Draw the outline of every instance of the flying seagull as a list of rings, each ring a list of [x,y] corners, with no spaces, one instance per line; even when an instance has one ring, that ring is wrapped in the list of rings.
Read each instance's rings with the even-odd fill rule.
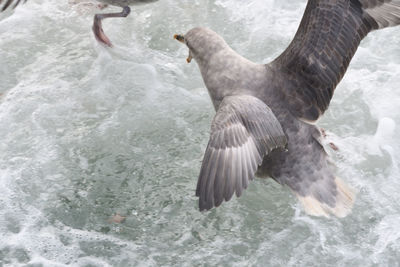
[[[271,63],[263,65],[254,63],[244,58],[231,49],[221,36],[209,29],[203,28],[195,28],[182,35],[174,35],[175,39],[184,43],[189,49],[188,63],[195,58],[214,106],[216,113],[211,125],[211,133],[202,163],[197,185],[196,194],[199,198],[199,210],[207,210],[219,206],[224,200],[229,201],[234,193],[239,197],[255,175],[262,177],[271,177],[280,184],[288,186],[297,196],[308,214],[316,216],[331,216],[344,217],[350,212],[354,201],[354,192],[337,176],[321,143],[321,130],[314,124],[328,107],[335,88],[342,78],[361,40],[371,31],[400,24],[400,0],[309,0],[299,27],[294,39],[283,53]]]
[[[121,12],[114,13],[96,14],[94,17],[94,22],[92,28],[96,39],[101,43],[112,48],[112,44],[108,37],[105,34],[102,27],[102,20],[106,18],[117,17],[126,17],[130,14],[131,10],[129,6],[132,5],[139,5],[157,1],[159,0],[97,0],[99,1],[108,4],[122,7],[123,8]],[[1,9],[3,11],[10,7],[14,8],[18,5],[26,2],[28,0],[6,0],[5,3]],[[5,1],[0,0],[0,5]]]

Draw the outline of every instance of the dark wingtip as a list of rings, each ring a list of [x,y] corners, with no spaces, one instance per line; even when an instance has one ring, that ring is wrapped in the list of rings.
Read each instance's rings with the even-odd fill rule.
[[[2,8],[1,11],[2,12],[9,8],[10,7],[13,1],[14,0],[8,0]],[[13,6],[12,8],[14,8],[19,4],[21,3],[21,0],[18,0]],[[0,0],[0,5],[3,1]],[[26,1],[26,0],[22,2],[23,3],[27,2]]]
[[[207,211],[213,208],[214,206],[213,201],[204,201],[201,199],[199,199],[199,209],[202,213],[202,211]]]
[[[201,212],[205,210],[204,204],[203,206],[199,200],[199,211]]]

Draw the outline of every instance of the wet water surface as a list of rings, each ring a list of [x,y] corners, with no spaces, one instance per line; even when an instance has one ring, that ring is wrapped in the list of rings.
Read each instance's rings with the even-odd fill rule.
[[[95,41],[91,31],[94,10],[73,6],[66,1],[31,1],[15,10],[0,14],[0,189],[0,266],[206,266],[210,265],[227,266],[341,266],[372,265],[395,266],[400,264],[400,169],[400,139],[397,133],[400,114],[400,28],[388,29],[370,34],[362,43],[345,77],[336,90],[330,108],[319,123],[328,133],[328,141],[335,142],[340,151],[327,150],[337,165],[338,175],[356,189],[357,197],[352,213],[344,219],[307,217],[289,190],[270,180],[255,179],[240,199],[234,198],[217,209],[199,213],[194,192],[202,158],[209,136],[210,123],[215,113],[196,64],[186,64],[188,49],[171,38],[176,33],[183,33],[196,26],[207,26],[221,34],[236,51],[255,62],[266,63],[280,54],[292,39],[302,15],[306,1],[241,0],[195,1],[163,1],[133,8],[129,18],[104,20],[104,29],[114,44],[114,49],[104,48]],[[115,214],[126,217],[122,223],[111,222]]]

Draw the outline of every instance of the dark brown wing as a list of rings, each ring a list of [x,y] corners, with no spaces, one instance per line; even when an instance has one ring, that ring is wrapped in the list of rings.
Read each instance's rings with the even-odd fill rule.
[[[285,87],[281,90],[291,112],[297,117],[306,121],[315,121],[327,109],[336,86],[343,77],[352,58],[358,47],[361,40],[372,30],[400,24],[400,0],[309,0],[299,28],[293,40],[287,49],[274,61],[270,65],[274,70],[280,73],[285,82]]]
[[[214,206],[219,206],[222,202],[230,200],[235,191],[238,198],[244,189],[246,189],[249,181],[253,179],[259,165],[261,165],[264,156],[268,154],[274,149],[278,148],[285,149],[287,142],[286,137],[282,129],[280,124],[273,113],[267,105],[259,99],[255,97],[247,95],[239,96],[228,96],[224,98],[220,105],[212,123],[210,139],[203,160],[196,191],[196,196],[199,196],[199,210],[210,209]]]
[[[4,3],[3,8],[2,6],[1,11],[4,11],[12,5],[12,8],[14,8],[18,5],[26,2],[28,0],[9,0],[3,1],[5,0],[0,0],[0,5]],[[14,5],[11,4],[15,3],[14,4]]]

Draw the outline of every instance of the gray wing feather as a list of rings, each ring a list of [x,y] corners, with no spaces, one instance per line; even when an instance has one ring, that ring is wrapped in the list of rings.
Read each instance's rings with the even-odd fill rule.
[[[6,0],[4,5],[1,9],[1,11],[5,11],[8,8],[14,3],[15,4],[11,7],[14,8],[18,5],[26,2],[28,0]],[[1,0],[0,0],[0,5],[5,1]]]
[[[200,210],[209,209],[231,199],[232,195],[236,193],[237,197],[241,196],[243,190],[247,188],[249,181],[253,179],[259,165],[261,165],[263,157],[268,154],[271,150],[278,148],[285,148],[287,141],[286,137],[278,121],[272,112],[266,104],[257,98],[246,95],[240,96],[231,96],[225,97],[221,103],[212,123],[210,139],[206,149],[198,181],[196,192],[196,196],[200,196],[199,203]]]
[[[344,75],[351,60],[363,38],[372,30],[400,24],[400,0],[309,0],[303,17],[298,30],[293,40],[286,50],[274,61],[269,65],[280,74],[283,84],[281,92],[282,98],[286,100],[289,109],[293,115],[306,121],[315,121],[327,109],[336,87]]]
[[[400,24],[400,0],[358,0],[360,1],[365,12],[369,14],[378,24],[380,28],[395,26]]]

